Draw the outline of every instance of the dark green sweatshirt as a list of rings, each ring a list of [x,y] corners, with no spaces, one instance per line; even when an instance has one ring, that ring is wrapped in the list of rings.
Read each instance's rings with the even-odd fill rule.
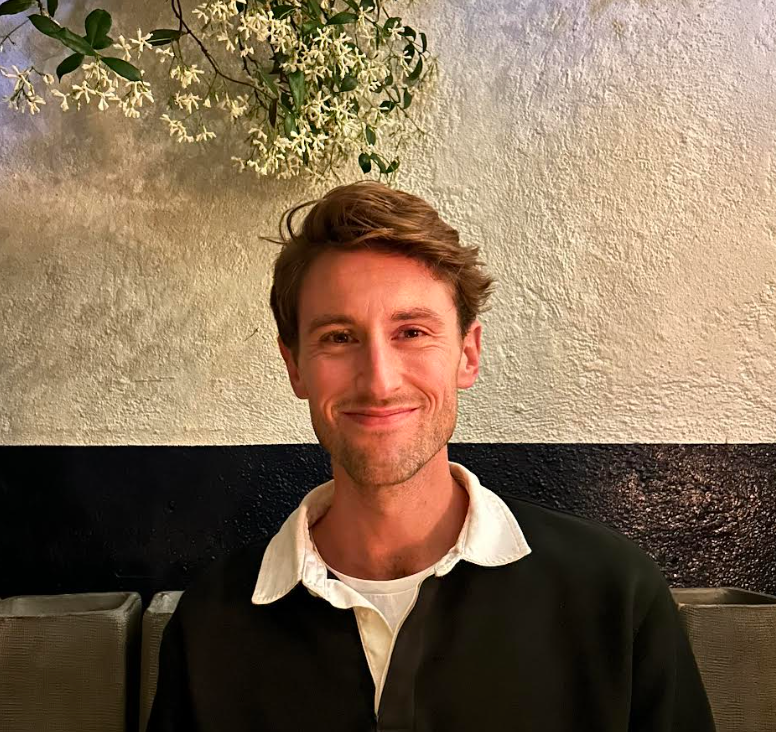
[[[600,524],[521,500],[506,499],[533,551],[519,561],[499,567],[484,567],[461,561],[445,576],[424,579],[416,603],[398,634],[377,716],[373,711],[374,689],[353,609],[339,610],[299,585],[279,600],[263,606],[250,602],[267,542],[246,548],[216,563],[187,590],[165,631],[160,654],[159,681],[147,732],[482,732],[714,732],[707,696],[669,589],[657,565],[631,541]]]

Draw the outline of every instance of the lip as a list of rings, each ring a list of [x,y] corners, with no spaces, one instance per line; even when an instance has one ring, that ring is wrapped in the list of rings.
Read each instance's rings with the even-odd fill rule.
[[[372,411],[362,412],[343,412],[346,417],[360,425],[368,427],[377,427],[392,426],[404,420],[417,411],[417,407],[403,410],[379,412]]]

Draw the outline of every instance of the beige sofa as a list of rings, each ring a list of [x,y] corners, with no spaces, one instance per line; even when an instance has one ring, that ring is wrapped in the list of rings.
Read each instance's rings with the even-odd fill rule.
[[[141,618],[140,596],[135,593],[97,593],[78,595],[17,597],[0,601],[0,730],[11,732],[124,732],[145,731],[156,687],[159,647],[164,629],[183,592],[158,592]],[[776,732],[776,597],[734,588],[689,588],[672,590],[684,626],[692,644],[716,720],[718,732]]]

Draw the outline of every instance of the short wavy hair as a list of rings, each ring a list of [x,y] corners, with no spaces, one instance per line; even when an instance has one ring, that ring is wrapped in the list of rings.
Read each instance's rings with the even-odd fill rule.
[[[280,338],[297,359],[299,346],[298,302],[303,279],[313,261],[322,254],[333,250],[350,251],[365,249],[405,256],[425,264],[434,276],[451,285],[461,337],[465,336],[478,314],[483,311],[496,281],[482,270],[478,247],[460,245],[458,231],[443,221],[435,209],[420,197],[394,189],[376,181],[368,180],[336,187],[321,198],[304,202],[285,211],[279,225],[280,239],[263,238],[282,246],[275,262],[270,302]],[[314,204],[297,231],[294,226],[295,217],[310,204]]]

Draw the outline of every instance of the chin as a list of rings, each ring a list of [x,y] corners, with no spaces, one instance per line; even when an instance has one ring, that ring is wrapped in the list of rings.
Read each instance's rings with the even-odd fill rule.
[[[377,459],[373,454],[360,450],[352,450],[347,448],[332,457],[356,484],[375,487],[396,485],[408,481],[427,463],[431,456],[427,457],[416,452],[409,454],[395,455],[386,457],[384,453]]]

